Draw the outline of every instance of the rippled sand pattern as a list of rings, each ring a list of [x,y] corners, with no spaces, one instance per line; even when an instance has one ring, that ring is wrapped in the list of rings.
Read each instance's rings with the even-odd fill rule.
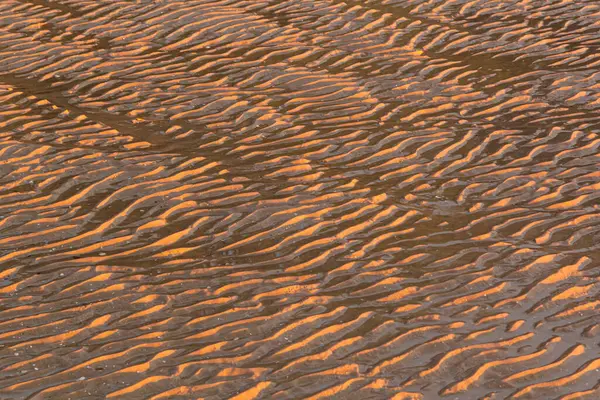
[[[0,9],[0,399],[506,399],[600,399],[600,48],[600,3],[594,0],[246,0],[1,0]]]

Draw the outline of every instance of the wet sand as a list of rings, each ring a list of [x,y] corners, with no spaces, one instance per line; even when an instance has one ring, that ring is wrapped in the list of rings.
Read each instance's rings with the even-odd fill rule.
[[[223,1],[2,0],[0,8],[0,399],[489,399],[600,399],[600,205],[600,4],[594,1],[534,0]]]

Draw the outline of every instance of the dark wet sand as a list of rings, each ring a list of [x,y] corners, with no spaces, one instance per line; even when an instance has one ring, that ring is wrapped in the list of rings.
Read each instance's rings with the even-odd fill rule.
[[[0,399],[465,399],[600,399],[600,52],[600,5],[597,1],[535,0],[350,0],[228,1],[2,0],[0,4]]]

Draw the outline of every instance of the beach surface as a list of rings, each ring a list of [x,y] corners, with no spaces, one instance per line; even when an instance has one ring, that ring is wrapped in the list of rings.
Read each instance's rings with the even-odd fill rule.
[[[396,400],[599,399],[600,391],[600,2],[588,0],[238,0],[1,0],[0,5],[0,399],[163,399],[287,399]]]

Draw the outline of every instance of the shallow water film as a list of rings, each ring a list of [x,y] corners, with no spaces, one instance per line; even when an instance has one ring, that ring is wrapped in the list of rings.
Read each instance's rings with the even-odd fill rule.
[[[0,399],[237,399],[412,399],[600,399],[600,5],[599,1],[537,0],[0,0]]]

